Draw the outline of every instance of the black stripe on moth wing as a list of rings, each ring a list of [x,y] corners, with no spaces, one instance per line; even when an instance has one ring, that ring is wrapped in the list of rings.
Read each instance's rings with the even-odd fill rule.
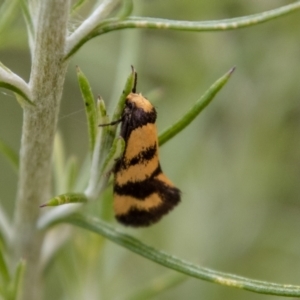
[[[158,180],[154,180],[154,177],[162,173],[162,171],[160,166],[159,163],[157,167],[154,171],[148,178],[142,181],[128,181],[126,184],[122,185],[118,185],[116,181],[114,183],[114,193],[115,193],[121,196],[126,195],[136,198],[141,201],[153,193],[156,192],[159,187],[156,186],[163,182],[161,182],[157,183]]]
[[[126,159],[126,166],[134,166],[134,165],[143,163],[150,160],[156,155],[157,151],[157,147],[156,142],[155,144],[149,147],[148,147],[144,150],[140,151],[140,153],[128,161]]]
[[[140,153],[129,161],[129,163],[125,161],[124,155],[116,161],[114,168],[114,172],[115,174],[119,172],[121,170],[125,170],[130,166],[134,166],[134,165],[139,163],[137,156],[138,157],[139,157],[141,152]],[[156,148],[156,151],[154,151],[154,149],[149,150],[149,153],[145,153],[145,156],[148,156],[148,160],[150,160],[154,157],[157,150],[157,146],[155,143],[155,145],[148,148],[147,149],[154,147]],[[162,173],[161,167],[159,163],[158,165],[151,175],[150,173],[148,178],[152,178]],[[140,162],[145,161],[142,157],[140,160]],[[152,157],[149,156],[151,156],[151,152],[154,152]],[[116,187],[116,183],[115,181],[115,185]],[[131,163],[132,160],[132,165]]]
[[[114,193],[115,193],[121,196],[131,196],[138,200],[143,201],[152,194],[156,193],[160,196],[163,201],[170,203],[178,203],[180,199],[180,190],[173,186],[171,186],[160,180],[154,177],[162,173],[160,166],[156,169],[150,177],[142,181],[131,182],[131,180],[125,184],[121,186],[115,182],[114,187]]]
[[[145,198],[149,197],[149,196],[154,193],[158,193],[163,199],[164,197],[168,198],[169,194],[177,193],[176,192],[177,188],[170,186],[167,185],[163,182],[157,179],[152,178],[148,178],[148,179],[142,181],[136,182],[129,182],[126,184],[122,186],[116,185],[114,187],[114,193],[115,193],[121,196],[131,196],[137,199],[138,200],[144,201]]]
[[[170,194],[168,198],[164,198],[162,204],[158,206],[152,208],[148,210],[141,210],[134,207],[129,210],[126,214],[116,215],[116,219],[121,223],[127,226],[139,227],[144,226],[148,226],[153,224],[157,222],[166,214],[174,208],[180,201],[180,192],[177,188],[173,188],[175,193]]]
[[[122,157],[116,162],[114,170],[115,173],[122,169],[126,169],[131,166],[137,165],[138,164],[142,164],[153,159],[153,158],[157,152],[157,147],[156,142],[155,144],[149,147],[148,147],[144,150],[139,152],[139,154],[129,160],[126,160],[124,156]]]
[[[126,100],[126,104],[124,110],[123,117],[120,134],[124,139],[127,142],[130,135],[132,131],[149,123],[154,124],[156,120],[156,116],[157,116],[155,108],[153,107],[152,111],[148,112],[145,111],[141,108],[137,107],[136,108],[134,103]]]

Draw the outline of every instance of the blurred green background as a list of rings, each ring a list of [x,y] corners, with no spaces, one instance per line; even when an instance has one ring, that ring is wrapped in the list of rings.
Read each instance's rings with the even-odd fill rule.
[[[103,35],[89,42],[72,58],[67,75],[58,125],[64,140],[68,155],[76,155],[82,164],[88,150],[87,129],[84,109],[76,77],[75,65],[79,66],[91,82],[94,94],[102,96],[110,110],[121,91],[132,64],[138,72],[138,91],[154,102],[158,112],[158,127],[160,131],[174,122],[196,101],[213,82],[233,66],[238,67],[229,82],[200,116],[186,129],[160,149],[162,169],[182,191],[182,203],[158,224],[149,228],[134,230],[122,227],[111,218],[116,227],[137,237],[148,244],[200,265],[256,279],[300,285],[300,182],[300,83],[300,11],[264,24],[234,31],[198,33],[150,30],[124,30]],[[172,272],[82,230],[75,229],[70,242],[63,246],[47,269],[46,299],[123,299],[159,276]],[[226,0],[197,1],[189,0],[135,0],[133,15],[185,20],[216,20],[254,14],[294,2],[281,0],[248,1]],[[17,15],[10,27],[0,34],[0,61],[27,81],[30,73],[30,57],[24,23],[20,12],[16,10]],[[285,298],[256,294],[188,278],[181,284],[154,298],[159,300],[180,299],[237,299],[252,300]],[[22,111],[11,93],[1,89],[0,98],[0,138],[19,151],[22,121]],[[17,177],[5,159],[0,156],[0,200],[9,215],[13,215]],[[70,21],[70,31],[78,26],[92,6],[88,5]]]

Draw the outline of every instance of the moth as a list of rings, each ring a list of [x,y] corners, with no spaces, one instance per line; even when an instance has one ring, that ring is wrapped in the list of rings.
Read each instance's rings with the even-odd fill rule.
[[[155,123],[157,115],[155,108],[149,101],[140,94],[136,93],[137,74],[135,72],[135,81],[132,91],[126,98],[124,110],[120,119],[111,123],[98,125],[102,126],[112,125],[121,122],[120,136],[125,140],[125,150],[121,157],[117,160],[113,170],[114,175],[113,198],[113,204],[116,219],[122,224],[135,227],[148,226],[157,222],[180,202],[180,190],[174,186],[172,182],[168,179],[162,171],[159,160],[157,130]]]

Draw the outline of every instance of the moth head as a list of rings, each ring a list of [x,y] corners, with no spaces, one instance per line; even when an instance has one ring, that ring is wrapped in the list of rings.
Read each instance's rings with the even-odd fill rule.
[[[125,106],[123,114],[123,120],[124,118],[128,120],[130,119],[135,121],[134,122],[143,124],[146,122],[154,123],[156,119],[156,111],[153,105],[145,98],[140,94],[132,93],[130,93],[127,97],[125,102]]]
[[[140,94],[132,93],[131,93],[127,96],[125,104],[125,109],[128,111],[134,111],[132,110],[138,109],[142,110],[146,113],[148,112],[152,112],[154,109],[153,105],[145,98]]]

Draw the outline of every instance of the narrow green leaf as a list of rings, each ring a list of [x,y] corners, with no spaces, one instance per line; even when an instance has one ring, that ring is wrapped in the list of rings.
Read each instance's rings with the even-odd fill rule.
[[[63,179],[65,178],[66,158],[65,147],[63,139],[61,134],[58,130],[55,135],[54,143],[53,158],[54,185],[55,191],[56,194],[60,194],[67,191],[65,186],[65,182]]]
[[[9,83],[2,81],[0,81],[0,87],[5,88],[12,91],[23,98],[25,101],[27,103],[33,106],[35,106],[35,105],[27,96],[24,92],[17,87]]]
[[[107,115],[106,108],[104,101],[100,96],[98,96],[97,101],[97,108],[98,124],[102,124],[108,122],[107,118],[106,120]]]
[[[70,223],[105,237],[119,245],[150,260],[166,267],[187,275],[196,278],[226,286],[247,290],[253,292],[272,295],[295,297],[300,297],[300,286],[285,284],[280,284],[256,280],[251,279],[206,268],[198,266],[189,262],[180,259],[174,256],[158,250],[143,243],[137,239],[114,229],[113,227],[99,219],[94,218],[77,214],[71,216],[60,220],[56,219],[57,220],[51,224],[65,222]]]
[[[82,7],[82,5],[86,3],[86,0],[79,0],[73,4],[71,10],[71,14],[75,13],[76,11]]]
[[[2,201],[1,203],[2,198],[1,200],[0,198],[0,248],[8,249],[13,235],[13,227],[10,221],[11,221],[7,215],[4,209],[1,205]]]
[[[80,88],[81,92],[84,102],[85,106],[88,125],[90,153],[93,153],[95,145],[96,138],[97,132],[97,117],[95,100],[92,93],[90,85],[87,78],[86,77],[79,68],[78,66],[77,69],[77,75]]]
[[[120,119],[122,113],[124,108],[126,98],[128,95],[132,90],[135,80],[135,74],[136,74],[134,69],[132,66],[132,70],[126,81],[124,89],[120,97],[116,107],[113,114],[112,121],[114,121]]]
[[[300,9],[300,1],[293,2],[294,3],[271,10],[260,13],[242,17],[211,21],[183,21],[144,17],[129,17],[124,20],[120,20],[119,18],[113,18],[107,19],[101,22],[88,34],[76,43],[73,47],[69,49],[64,59],[66,59],[73,55],[79,48],[89,40],[97,36],[112,31],[130,28],[164,29],[186,31],[192,31],[196,32],[205,31],[221,31],[230,30],[257,25],[288,14],[296,11]]]
[[[97,134],[95,146],[92,157],[92,161],[90,165],[90,169],[89,176],[88,185],[85,190],[85,194],[87,195],[89,199],[93,199],[94,200],[98,198],[100,192],[102,179],[101,172],[101,167],[105,159],[108,152],[107,140],[108,140],[109,135],[105,133],[107,133],[107,127],[111,126],[107,126],[99,129]]]
[[[106,158],[101,170],[101,174],[105,174],[111,171],[117,159],[123,154],[125,147],[125,142],[123,138],[122,137],[118,137],[120,138],[115,139],[111,149],[109,153]]]
[[[190,124],[198,115],[212,100],[217,93],[227,82],[233,72],[235,68],[233,68],[215,82],[205,93],[194,105],[188,112],[184,114],[182,118],[181,118],[174,124],[162,132],[159,136],[159,142],[160,146],[162,145]]]
[[[107,114],[105,103],[101,96],[98,96],[97,101],[97,118],[98,126],[100,126],[102,124],[106,124],[110,122],[109,117]],[[108,134],[113,135],[113,133],[110,127],[111,126],[103,126],[105,127],[101,127],[102,133],[101,132],[102,137],[102,141],[106,136]],[[103,148],[101,147],[100,147],[101,149]]]
[[[0,247],[0,268],[1,282],[2,284],[0,285],[4,285],[4,286],[8,284],[10,280],[10,276],[7,265],[5,261],[4,254],[3,256],[3,251]]]
[[[21,6],[23,14],[23,16],[25,20],[29,33],[33,38],[34,34],[34,30],[33,21],[30,14],[28,6],[28,1],[24,0],[19,0],[19,2]]]
[[[99,149],[99,153],[100,151],[102,152],[98,154],[102,157],[98,160],[103,162],[103,157],[111,145],[113,139],[115,135],[115,133],[114,129],[110,126],[105,126],[100,128],[99,135],[96,139],[96,144],[98,143],[97,138],[99,138],[100,147]],[[110,122],[109,117],[106,111],[106,107],[104,101],[101,97],[98,97],[97,102],[98,122],[98,126],[102,124],[106,124]]]
[[[141,289],[130,296],[129,297],[125,297],[125,299],[130,300],[139,300],[156,299],[153,297],[156,297],[160,295],[165,291],[174,287],[184,282],[189,277],[178,273],[173,273],[165,275],[164,275],[158,278],[151,282]]]
[[[10,299],[12,300],[17,300],[22,291],[23,280],[26,266],[26,261],[22,259],[21,259],[18,264],[15,272],[14,279],[11,286],[10,291]]]
[[[85,194],[81,193],[67,193],[65,194],[59,195],[54,198],[51,199],[47,202],[41,205],[40,206],[40,207],[53,206],[57,206],[65,204],[74,203],[82,203],[87,202],[87,198]]]
[[[2,153],[7,159],[15,171],[17,172],[19,167],[19,157],[17,153],[9,146],[4,142],[1,139],[0,141],[0,153]]]
[[[73,191],[75,187],[76,179],[77,181],[78,169],[78,161],[76,157],[75,156],[71,156],[68,160],[66,166],[65,179],[66,177],[65,190],[68,191]]]
[[[132,13],[133,9],[133,1],[131,0],[123,0],[122,3],[122,7],[119,13],[118,14],[119,19],[122,20],[129,16]]]
[[[90,156],[86,156],[83,162],[80,167],[80,168],[76,181],[74,189],[76,191],[82,191],[85,189],[88,182],[89,178],[91,163]]]
[[[2,36],[4,30],[8,27],[15,18],[17,16],[16,9],[18,4],[18,0],[7,0],[3,2],[0,8],[0,32]]]
[[[90,178],[88,186],[85,190],[85,194],[87,195],[89,199],[97,199],[102,191],[106,188],[109,179],[109,175],[116,161],[122,154],[125,148],[125,141],[120,137],[113,141],[113,144],[108,152],[105,152],[103,147],[101,152],[98,151],[98,146],[96,143],[95,151],[93,157],[93,161],[90,173]],[[99,152],[99,155],[96,154]],[[106,153],[106,155],[102,154]]]

